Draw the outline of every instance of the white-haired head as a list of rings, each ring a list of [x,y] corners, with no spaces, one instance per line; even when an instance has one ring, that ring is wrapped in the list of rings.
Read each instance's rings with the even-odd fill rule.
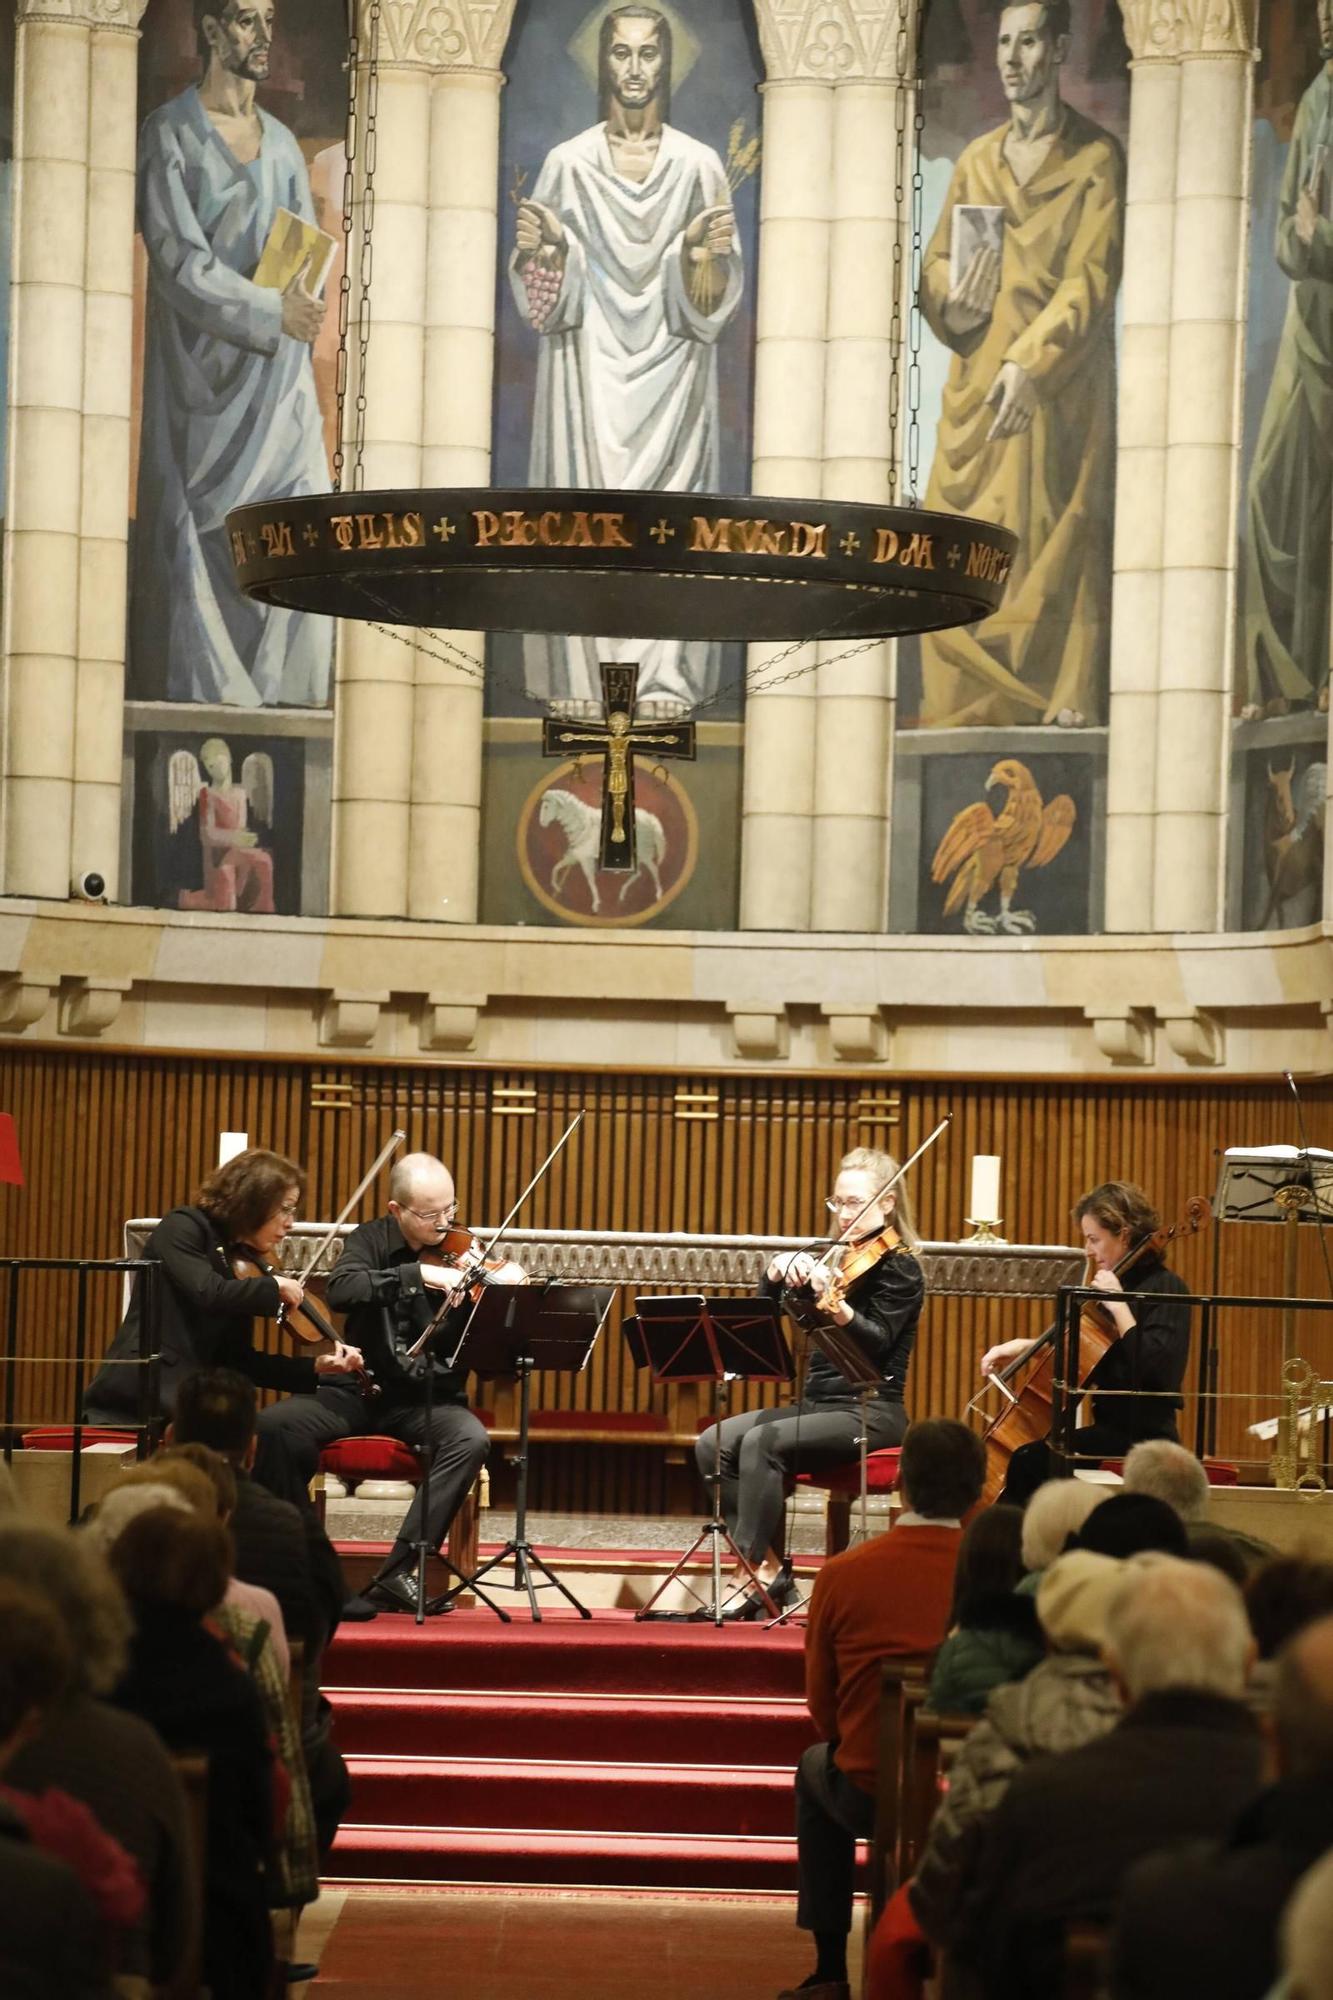
[[[1109,1489],[1084,1480],[1059,1478],[1046,1481],[1030,1498],[1025,1509],[1021,1545],[1023,1565],[1029,1572],[1045,1570],[1063,1552],[1069,1536],[1079,1531],[1090,1513],[1108,1494]]]
[[[180,1487],[165,1480],[155,1481],[145,1480],[125,1483],[108,1492],[82,1530],[85,1541],[104,1555],[112,1548],[131,1521],[141,1514],[156,1508],[165,1507],[190,1513],[195,1511]]]
[[[1151,1560],[1131,1558],[1124,1563],[1125,1574],[1106,1607],[1105,1653],[1128,1701],[1171,1689],[1186,1689],[1235,1698],[1242,1696],[1255,1650],[1242,1595],[1233,1583],[1213,1567],[1154,1552]]]
[[[1287,1905],[1281,1924],[1282,1962],[1288,1981],[1281,1989],[1292,2000],[1333,2000],[1333,1853],[1328,1853],[1301,1877]]]
[[[1153,1496],[1171,1507],[1185,1523],[1202,1521],[1208,1511],[1209,1484],[1203,1465],[1197,1457],[1180,1444],[1168,1439],[1149,1439],[1136,1444],[1125,1459],[1123,1473],[1123,1490]]]

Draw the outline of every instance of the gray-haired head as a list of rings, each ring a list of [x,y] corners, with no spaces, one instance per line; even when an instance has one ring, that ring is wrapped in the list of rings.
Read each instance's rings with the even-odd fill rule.
[[[75,1686],[96,1696],[108,1692],[120,1678],[128,1653],[132,1626],[130,1613],[120,1586],[99,1554],[74,1530],[11,1518],[0,1522],[0,1576],[31,1588],[50,1600],[74,1642]]]
[[[1124,1462],[1123,1479],[1124,1490],[1149,1495],[1164,1502],[1186,1523],[1201,1521],[1208,1511],[1209,1484],[1203,1465],[1197,1457],[1180,1444],[1167,1439],[1147,1439],[1133,1446]]]
[[[1091,1512],[1108,1494],[1109,1489],[1084,1480],[1059,1478],[1046,1481],[1029,1499],[1024,1513],[1021,1552],[1025,1569],[1031,1572],[1045,1570],[1063,1552],[1069,1536],[1078,1532]]]
[[[1128,1558],[1124,1564],[1125,1574],[1107,1607],[1105,1651],[1129,1701],[1173,1688],[1241,1698],[1255,1650],[1243,1599],[1237,1587],[1213,1567],[1154,1552],[1148,1557]]]

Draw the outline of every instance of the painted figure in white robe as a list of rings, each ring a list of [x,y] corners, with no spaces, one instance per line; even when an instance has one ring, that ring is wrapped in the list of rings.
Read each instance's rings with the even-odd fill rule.
[[[716,343],[740,304],[743,275],[727,173],[716,151],[667,123],[671,82],[671,29],[660,12],[638,5],[613,9],[601,23],[598,74],[603,121],[551,149],[530,199],[521,201],[510,276],[518,307],[541,337],[529,469],[533,485],[689,491],[716,490],[719,474],[719,408]],[[717,688],[721,649],[709,643],[527,636],[524,675],[529,694],[572,713],[601,713],[600,661],[639,664],[639,713],[687,708]]]
[[[229,509],[263,497],[327,491],[330,482],[310,353],[326,309],[296,275],[284,292],[252,282],[278,208],[315,221],[307,170],[293,133],[255,104],[255,86],[268,75],[275,0],[194,0],[195,24],[205,68],[201,80],[149,115],[139,142],[137,220],[148,258],[143,404],[131,591],[130,687],[138,697],[245,705],[319,705],[327,702],[332,655],[332,620],[255,603],[237,589],[224,526]]]

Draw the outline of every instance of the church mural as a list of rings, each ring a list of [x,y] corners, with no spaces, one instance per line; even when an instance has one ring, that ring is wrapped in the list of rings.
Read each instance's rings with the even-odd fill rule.
[[[1318,793],[1326,766],[1333,530],[1333,144],[1333,0],[1265,0],[1259,15],[1260,60],[1256,79],[1239,546],[1228,919],[1241,928],[1283,928],[1317,920],[1321,912],[1324,801]]]
[[[588,4],[588,0],[520,0],[504,65],[493,472],[496,484],[690,491],[748,491],[762,74],[750,10],[738,0],[662,0],[661,6]],[[483,913],[488,921],[524,920],[533,894],[548,912],[571,922],[650,921],[733,924],[738,881],[740,786],[739,729],[745,650],[711,643],[498,634],[488,644]],[[596,805],[581,786],[558,786],[540,762],[542,717],[604,718],[600,669],[605,662],[638,668],[635,715],[641,725],[699,714],[699,759],[658,779],[678,801],[665,816],[639,801],[666,841],[658,885],[642,862],[633,891],[604,869],[590,882],[581,866],[528,847],[500,798],[565,790],[570,802]],[[702,901],[686,892],[687,829],[697,819],[708,860]],[[564,803],[543,838],[578,850],[573,803]],[[641,788],[652,761],[639,761]]]
[[[13,148],[14,127],[16,0],[0,0],[0,381],[8,382],[9,338],[9,305],[12,258]],[[8,445],[7,412],[0,412],[0,532],[2,536],[7,503]]]
[[[336,426],[337,291],[342,267],[343,136],[347,99],[341,12],[326,0],[218,0],[214,9],[185,0],[149,0],[140,45],[137,189],[135,422],[132,449],[127,723],[132,735],[175,704],[192,704],[199,724],[225,741],[234,714],[273,711],[267,726],[297,760],[324,752],[331,696],[334,628],[331,619],[254,603],[235,587],[224,525],[227,511],[260,495],[327,491]],[[157,817],[146,830],[127,823],[134,899],[157,899]],[[274,867],[267,888],[277,909],[315,911],[303,897],[301,868]],[[241,870],[240,895],[260,893],[261,866]]]
[[[973,805],[977,770],[1009,752],[1026,769],[1058,730],[1062,756],[1090,767],[1073,794],[1086,802],[1064,832],[1057,888],[1029,909],[1032,929],[1078,930],[1094,922],[1094,864],[1100,834],[1090,814],[1104,790],[1116,436],[1116,328],[1123,242],[1129,55],[1117,0],[994,5],[992,0],[945,0],[926,16],[920,442],[927,508],[978,515],[1015,529],[1021,543],[1002,608],[983,623],[906,642],[899,648],[899,727],[922,736],[916,754],[940,763],[918,794],[952,817]],[[926,927],[930,896],[895,862],[890,928]],[[907,843],[928,862],[925,825]],[[971,922],[983,926],[987,905],[976,905]]]

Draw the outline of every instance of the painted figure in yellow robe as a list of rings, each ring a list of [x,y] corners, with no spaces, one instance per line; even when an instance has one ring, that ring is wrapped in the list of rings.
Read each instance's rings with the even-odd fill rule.
[[[1124,161],[1116,138],[1061,100],[1059,84],[1071,37],[1069,0],[1006,5],[999,20],[997,56],[1010,122],[972,142],[962,153],[922,268],[922,308],[933,330],[954,354],[944,392],[926,506],[985,518],[1017,532],[1019,548],[1000,611],[980,624],[924,637],[922,720],[928,726],[1102,721],[1108,680],[1115,452],[1114,309],[1122,259]]]
[[[1264,410],[1249,482],[1243,628],[1246,714],[1279,713],[1293,705],[1328,705],[1330,630],[1330,537],[1333,525],[1333,0],[1317,0],[1322,66],[1297,108],[1279,202],[1276,260],[1292,283],[1281,340]]]

